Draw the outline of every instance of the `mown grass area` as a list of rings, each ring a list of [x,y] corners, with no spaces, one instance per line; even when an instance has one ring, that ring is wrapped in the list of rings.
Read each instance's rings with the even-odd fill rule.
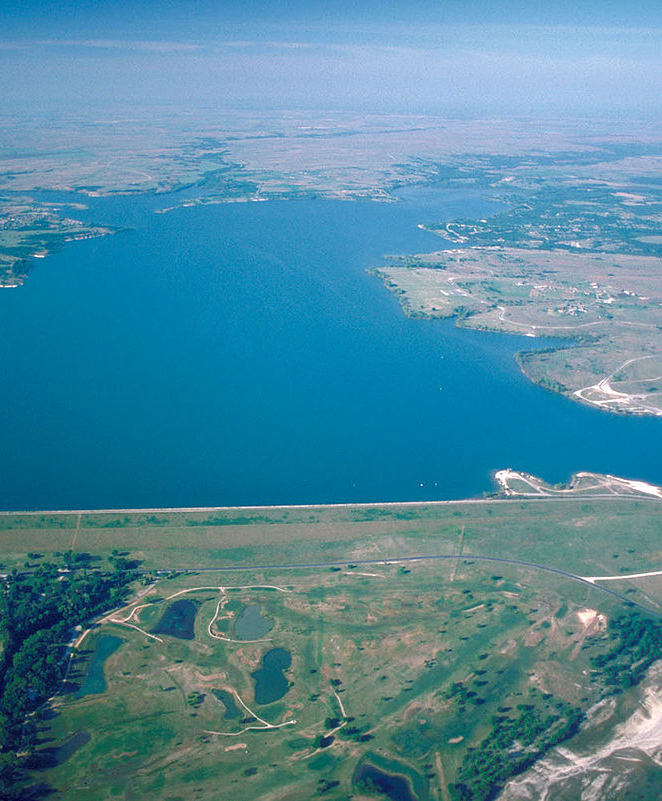
[[[517,720],[523,705],[547,717],[555,703],[566,709],[583,709],[598,699],[603,688],[590,674],[591,658],[608,648],[603,617],[581,618],[578,612],[593,608],[610,617],[620,605],[595,590],[509,566],[497,573],[468,559],[444,563],[345,568],[225,574],[220,582],[201,574],[162,579],[136,603],[112,618],[125,621],[136,605],[141,606],[128,621],[138,629],[107,619],[83,642],[55,716],[42,724],[43,748],[57,748],[78,732],[81,745],[59,765],[44,764],[32,776],[57,791],[49,797],[94,801],[113,797],[154,799],[277,798],[299,799],[360,797],[354,783],[357,766],[370,755],[411,778],[417,799],[462,798],[455,786],[470,749],[489,736],[493,716]],[[292,659],[285,696],[263,706],[255,701],[255,674],[265,654],[274,647],[288,650]],[[106,691],[77,697],[99,638],[112,633],[125,642],[107,658],[105,665]],[[170,606],[183,598],[198,601],[192,640],[152,633]],[[232,642],[236,618],[245,605],[256,605],[275,624],[266,637],[256,642]],[[231,693],[242,715],[229,717],[218,693]],[[441,759],[443,789],[438,768]]]
[[[546,499],[524,499],[408,505],[300,507],[195,511],[121,513],[0,514],[0,561],[6,569],[30,564],[28,553],[87,552],[106,557],[119,550],[140,561],[145,569],[156,570],[289,564],[459,553],[521,559],[586,575],[617,574],[651,569],[651,565],[662,564],[662,519],[659,502],[644,499],[563,497]]]
[[[28,573],[54,555],[65,566],[87,552],[91,571],[109,562],[116,569],[136,559],[145,572],[134,603],[93,625],[75,655],[66,690],[55,704],[55,715],[39,722],[40,761],[30,780],[53,788],[52,798],[98,801],[102,799],[294,799],[367,797],[362,778],[390,765],[393,775],[404,776],[417,801],[485,801],[508,777],[511,762],[524,769],[533,754],[542,755],[558,734],[572,733],[577,717],[613,688],[601,679],[600,657],[614,647],[609,621],[634,611],[626,602],[632,599],[656,612],[662,602],[661,579],[621,580],[601,586],[619,591],[620,599],[602,589],[538,567],[477,560],[476,555],[520,560],[583,575],[606,575],[655,570],[662,565],[660,502],[634,498],[572,497],[437,504],[49,514],[0,515],[0,562]],[[266,704],[256,702],[256,678],[273,648],[289,651],[292,664],[284,669],[286,694]],[[258,642],[239,641],[234,625],[245,606],[258,606],[274,625]],[[105,660],[105,687],[95,679],[96,693],[77,695],[106,635],[124,640]],[[478,785],[468,779],[480,749],[487,751],[487,779]],[[445,553],[449,559],[403,562],[399,557]],[[526,751],[513,761],[501,753],[524,743]],[[168,631],[174,619],[183,638]]]

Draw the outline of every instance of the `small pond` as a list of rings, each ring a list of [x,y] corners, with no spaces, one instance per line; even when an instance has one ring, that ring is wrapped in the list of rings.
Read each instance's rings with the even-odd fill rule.
[[[60,745],[55,748],[49,750],[46,756],[47,764],[52,765],[62,765],[80,749],[90,741],[90,733],[84,730],[81,730],[76,732],[69,737]]]
[[[118,649],[125,640],[117,636],[104,634],[98,637],[95,650],[88,664],[86,676],[82,684],[76,693],[76,697],[82,697],[87,695],[104,693],[106,689],[106,682],[104,670],[104,664],[107,658]]]
[[[233,630],[233,635],[235,639],[248,641],[262,638],[273,628],[274,622],[269,618],[263,615],[260,607],[256,605],[249,605],[243,607],[235,620]]]
[[[224,719],[233,719],[240,716],[240,710],[237,705],[234,698],[231,693],[221,689],[213,689],[212,694],[222,703],[225,708]]]
[[[393,801],[417,801],[412,791],[409,781],[403,775],[393,775],[386,772],[369,763],[364,763],[359,769],[354,779],[355,784],[370,793],[379,793],[385,795]]]
[[[180,639],[191,640],[194,638],[194,625],[196,616],[200,603],[197,601],[189,599],[181,599],[173,603],[168,607],[158,623],[151,631],[153,633],[176,637]]]
[[[262,660],[262,666],[251,674],[255,682],[255,702],[261,705],[269,704],[283,697],[289,689],[289,682],[284,673],[291,665],[291,655],[288,650],[281,648],[274,648],[264,654]]]

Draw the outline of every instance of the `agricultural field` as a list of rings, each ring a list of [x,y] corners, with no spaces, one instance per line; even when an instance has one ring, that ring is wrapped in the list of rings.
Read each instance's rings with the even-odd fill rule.
[[[455,801],[540,797],[540,786],[550,789],[549,799],[577,799],[577,782],[597,781],[609,793],[637,786],[641,799],[656,798],[662,705],[654,678],[660,652],[662,603],[660,489],[648,485],[582,473],[567,487],[550,486],[532,476],[503,470],[496,477],[503,494],[482,501],[421,504],[1,515],[0,551],[5,570],[36,571],[47,560],[63,563],[64,571],[111,564],[117,570],[140,565],[130,598],[75,633],[66,680],[46,711],[36,717],[38,739],[28,780],[62,799],[302,798],[380,798]],[[626,730],[629,762],[620,762]],[[567,769],[572,760],[587,767],[583,773]]]

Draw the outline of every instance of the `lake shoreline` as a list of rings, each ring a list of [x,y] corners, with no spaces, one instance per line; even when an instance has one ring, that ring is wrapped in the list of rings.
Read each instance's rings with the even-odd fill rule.
[[[20,293],[3,293],[4,409],[12,422],[2,436],[0,511],[140,510],[308,507],[355,504],[455,502],[495,491],[489,476],[495,467],[512,466],[559,483],[580,467],[598,473],[611,473],[662,484],[655,448],[662,433],[652,420],[606,415],[532,384],[517,362],[516,352],[550,346],[552,341],[458,328],[454,320],[412,320],[403,314],[395,298],[366,269],[389,258],[383,254],[424,252],[437,237],[416,227],[423,220],[490,213],[491,207],[476,192],[450,193],[440,190],[396,204],[320,200],[200,206],[159,216],[154,197],[97,199],[82,218],[102,219],[125,234],[93,239],[49,257]]]
[[[150,514],[203,513],[245,511],[309,510],[319,510],[399,508],[419,508],[460,505],[511,504],[519,503],[523,500],[540,502],[576,500],[580,498],[595,500],[647,502],[659,503],[661,499],[639,495],[583,494],[568,493],[565,497],[556,497],[547,495],[527,496],[515,495],[508,497],[491,497],[421,501],[400,501],[299,504],[192,507],[152,507],[88,509],[30,510],[0,510],[0,519],[14,516],[75,515]]]

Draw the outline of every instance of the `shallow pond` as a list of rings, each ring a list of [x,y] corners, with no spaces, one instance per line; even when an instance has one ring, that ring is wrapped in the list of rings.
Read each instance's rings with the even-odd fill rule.
[[[155,634],[163,634],[181,639],[192,640],[194,637],[194,626],[195,620],[200,603],[190,599],[182,599],[175,602],[168,607],[158,623],[151,631]]]
[[[263,615],[260,607],[255,605],[249,605],[242,608],[235,621],[233,629],[233,635],[235,639],[242,640],[252,640],[259,639],[266,635],[273,627],[274,623],[271,619]]]
[[[124,641],[123,639],[112,635],[104,635],[99,636],[97,641],[96,648],[88,664],[86,676],[82,684],[76,693],[79,698],[87,695],[104,693],[106,689],[106,682],[104,670],[104,664],[107,658],[115,652]]]
[[[291,655],[288,650],[281,648],[274,648],[264,654],[262,660],[262,666],[251,674],[255,682],[255,702],[261,705],[269,704],[283,697],[289,689],[289,682],[284,673],[291,665]]]
[[[63,742],[58,746],[41,750],[36,753],[38,767],[43,769],[52,768],[66,763],[76,752],[90,741],[91,737],[88,731],[80,730],[72,734]]]
[[[212,694],[222,703],[225,708],[224,719],[233,719],[240,716],[240,710],[237,705],[234,698],[231,693],[221,689],[213,689]]]

